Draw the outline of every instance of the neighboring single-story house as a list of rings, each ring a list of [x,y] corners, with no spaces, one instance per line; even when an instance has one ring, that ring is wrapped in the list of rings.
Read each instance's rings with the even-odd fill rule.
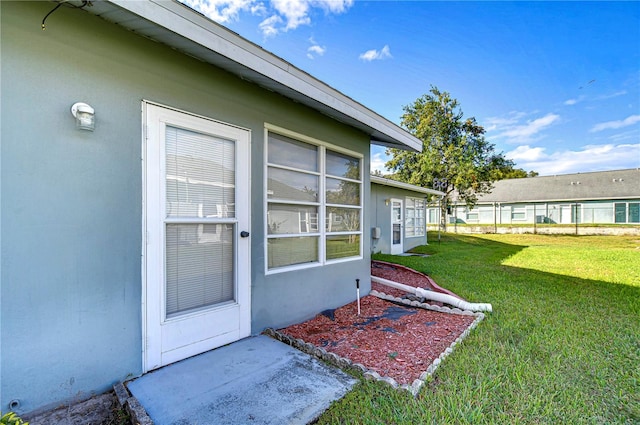
[[[425,188],[373,175],[370,177],[371,183],[371,209],[370,213],[372,230],[371,235],[371,249],[372,253],[400,254],[420,245],[427,244],[426,221],[426,209],[430,200],[439,198],[445,194],[436,190]]]
[[[448,223],[497,226],[501,225],[568,224],[606,224],[635,225],[640,224],[640,168],[609,171],[580,173],[505,180],[495,182],[494,187],[490,193],[480,196],[477,203],[473,209],[468,209],[464,203],[453,197],[453,203],[448,213]],[[437,225],[439,214],[437,206],[429,207],[428,220],[429,224]]]
[[[361,279],[364,294],[369,291],[370,261],[370,144],[420,150],[422,142],[400,127],[306,73],[175,1],[113,1],[69,2],[50,14],[57,2],[0,2],[1,28],[1,353],[1,409],[26,414],[107,391],[114,383],[273,327],[277,328],[308,319],[320,311],[355,300],[354,279]],[[45,31],[40,25],[48,14]]]

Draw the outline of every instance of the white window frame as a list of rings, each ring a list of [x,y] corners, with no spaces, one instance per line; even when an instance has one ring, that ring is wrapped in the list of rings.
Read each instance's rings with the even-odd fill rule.
[[[478,222],[479,220],[479,210],[475,208],[471,208],[473,209],[467,209],[466,212],[466,218],[465,216],[466,221],[473,221]],[[472,217],[476,216],[475,217],[475,218]]]
[[[363,245],[364,241],[362,228],[364,224],[363,209],[364,195],[364,155],[303,134],[298,133],[269,123],[265,123],[264,130],[264,184],[263,188],[264,234],[264,260],[265,275],[274,274],[297,270],[319,267],[326,265],[359,260],[363,260]],[[268,160],[268,143],[269,133],[273,133],[316,146],[319,150],[319,172],[309,172],[319,176],[318,201],[303,204],[308,205],[316,205],[318,209],[318,223],[326,223],[326,208],[333,206],[359,209],[360,231],[334,232],[327,231],[325,225],[319,225],[316,232],[300,234],[279,234],[269,235],[267,217],[269,202],[279,203],[268,198],[268,171],[270,164]],[[314,262],[279,267],[270,269],[268,263],[268,239],[287,237],[300,237],[302,236],[317,236],[319,240],[318,245],[318,261]],[[326,199],[326,177],[350,181],[360,184],[360,205],[348,205],[327,204]],[[360,175],[358,181],[326,174],[325,166],[327,149],[357,158],[360,162]],[[359,255],[335,259],[326,259],[326,237],[335,235],[359,235]],[[296,204],[296,201],[283,201],[282,203]],[[283,167],[275,165],[279,168]]]
[[[408,197],[408,195],[405,199],[405,211],[404,234],[405,238],[425,237],[426,217],[426,202],[424,198]],[[417,216],[415,211],[422,210],[423,213],[422,218],[422,223],[420,226],[416,225]],[[408,222],[409,216],[409,210],[413,210],[413,219],[414,221],[412,226],[409,226]],[[421,208],[416,208],[416,203],[421,203]],[[413,230],[413,234],[409,234],[409,230]],[[418,229],[420,233],[417,232]]]
[[[512,206],[511,209],[511,221],[526,221],[527,217],[526,207],[518,207]],[[516,214],[522,214],[525,216],[522,218],[514,218],[515,213]]]

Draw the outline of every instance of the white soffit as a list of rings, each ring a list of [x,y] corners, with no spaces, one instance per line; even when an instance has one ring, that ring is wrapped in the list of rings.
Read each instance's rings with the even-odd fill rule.
[[[246,80],[312,108],[326,115],[369,134],[372,143],[391,147],[421,151],[423,143],[417,138],[390,121],[310,75],[177,1],[161,0],[132,1],[128,0],[105,0],[92,2],[85,10],[148,38],[167,45],[188,55],[226,70]]]
[[[371,175],[370,178],[371,183],[393,187],[407,190],[425,194],[430,194],[444,197],[445,193],[436,190],[413,185],[403,182],[393,180],[373,175]]]

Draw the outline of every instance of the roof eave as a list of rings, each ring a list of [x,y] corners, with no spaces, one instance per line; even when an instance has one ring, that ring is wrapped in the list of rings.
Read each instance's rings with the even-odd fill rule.
[[[373,183],[402,189],[416,192],[425,194],[429,194],[439,196],[443,196],[446,194],[440,191],[413,185],[407,183],[389,179],[373,175],[371,175],[370,178],[371,183]]]
[[[95,1],[85,10],[155,41],[165,44],[188,55],[226,70],[265,89],[278,93],[299,103],[312,108],[332,118],[369,134],[371,143],[396,148],[420,151],[423,143],[417,138],[392,122],[300,69],[222,26],[183,4],[173,0],[150,0],[144,1],[106,0]]]

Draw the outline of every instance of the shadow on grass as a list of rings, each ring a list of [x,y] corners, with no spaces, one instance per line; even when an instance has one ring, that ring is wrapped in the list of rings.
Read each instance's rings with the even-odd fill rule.
[[[440,243],[416,248],[416,252],[430,254],[429,257],[407,257],[376,254],[372,258],[404,265],[429,275],[440,285],[473,302],[493,303],[493,311],[446,362],[416,402],[394,400],[404,404],[404,408],[375,401],[386,414],[363,415],[353,421],[364,423],[638,423],[640,417],[640,340],[640,288],[629,285],[562,275],[533,269],[504,265],[505,260],[521,252],[528,245],[516,245],[468,235],[443,235]],[[368,386],[362,386],[362,392],[352,396],[368,402],[375,392]]]

